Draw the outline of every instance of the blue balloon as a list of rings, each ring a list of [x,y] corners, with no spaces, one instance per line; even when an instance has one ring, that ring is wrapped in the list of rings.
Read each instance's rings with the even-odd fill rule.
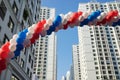
[[[59,14],[53,22],[53,27],[57,27],[62,21],[61,15],[60,17]]]
[[[26,37],[26,33],[25,32],[21,32],[18,34],[19,38],[25,39]]]
[[[17,44],[22,44],[24,41],[25,40],[19,37],[16,39]]]
[[[48,31],[47,29],[47,35],[50,35],[54,30],[55,32],[55,27],[54,27],[51,25],[49,29]]]
[[[17,44],[16,47],[16,51],[20,51],[25,47],[21,44]]]
[[[20,55],[20,51],[14,51],[15,57],[19,56]]]
[[[18,34],[18,39],[17,37],[16,41],[18,44],[22,44],[23,43],[25,38],[26,38],[26,34],[28,31],[28,29],[24,29],[23,31]]]
[[[14,51],[15,55],[15,56],[19,56],[20,55],[20,51],[24,48],[22,44],[17,44],[16,46],[16,50]]]
[[[88,19],[84,19],[80,24],[81,27],[88,24],[89,20]]]
[[[117,22],[113,22],[112,26],[114,27],[118,25],[120,25],[120,18]]]
[[[22,31],[26,34],[28,31],[27,27],[26,29],[25,29]]]
[[[90,13],[92,14],[88,16],[89,21],[92,21],[98,17],[101,13],[98,9],[97,11],[96,11],[92,13]]]

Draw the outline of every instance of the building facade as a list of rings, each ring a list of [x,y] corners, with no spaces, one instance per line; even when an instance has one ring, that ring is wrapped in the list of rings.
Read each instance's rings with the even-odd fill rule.
[[[56,36],[54,32],[52,34],[48,36],[47,34],[45,37],[40,37],[38,41],[36,43],[35,59],[34,71],[34,75],[35,74],[38,76],[39,80],[56,80],[57,73],[56,66],[57,65],[56,62],[57,61],[56,58]],[[53,8],[41,7],[40,16],[40,18],[41,20],[51,18],[49,17],[54,17],[55,15],[55,9]]]
[[[81,76],[81,80],[120,80],[120,27],[118,26],[114,27],[110,26],[94,26],[88,27],[90,26],[85,26],[81,28],[80,26],[78,29],[79,42],[80,60]],[[97,10],[106,11],[104,12],[116,9],[119,11],[120,11],[120,2],[113,2],[105,3],[91,2],[89,3],[80,3],[79,6],[78,10],[81,11],[93,10],[93,11]]]
[[[73,77],[74,79],[72,80],[81,80],[81,76],[80,65],[80,56],[79,49],[79,45],[73,45],[72,48],[73,53],[72,51],[73,55],[72,56],[73,61],[72,59],[73,63]]]
[[[41,0],[0,0],[0,46],[11,39],[13,34],[17,33],[30,26],[34,23],[35,23],[39,20],[39,16]],[[12,59],[8,65],[7,63],[7,69],[2,72],[2,74],[0,74],[0,80],[31,80],[32,78],[33,68],[34,58],[34,54],[35,48],[33,44],[32,46],[26,49],[25,47],[21,52],[20,56],[19,56],[13,60]]]

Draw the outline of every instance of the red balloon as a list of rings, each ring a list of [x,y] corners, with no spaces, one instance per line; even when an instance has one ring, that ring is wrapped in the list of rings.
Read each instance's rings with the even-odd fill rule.
[[[11,44],[8,42],[7,42],[1,47],[0,52],[0,58],[4,59],[8,58],[8,54],[10,53],[9,45]]]
[[[44,24],[46,23],[46,20],[41,20],[43,21],[39,21],[36,25],[35,29],[35,33],[41,33],[44,28]]]
[[[106,18],[108,22],[112,20],[115,16],[118,16],[118,11],[116,10],[112,11],[110,11],[106,17]]]
[[[1,48],[1,49],[7,51],[5,52],[10,52],[9,45],[10,47],[10,42],[6,42]]]
[[[40,38],[39,37],[39,33],[34,33],[32,38],[30,39],[31,43],[34,43],[36,39]]]
[[[69,24],[70,24],[70,21],[68,21],[64,26],[63,24],[63,29],[66,30],[67,29]]]
[[[5,70],[7,66],[6,63],[6,59],[1,59],[0,62],[0,73],[4,70]]]
[[[82,12],[78,11],[80,12],[77,12],[73,13],[73,14],[69,21],[72,23],[73,23],[77,22],[75,21],[78,20],[79,16],[82,15]]]
[[[37,39],[31,38],[30,40],[31,44],[35,43],[35,40]]]

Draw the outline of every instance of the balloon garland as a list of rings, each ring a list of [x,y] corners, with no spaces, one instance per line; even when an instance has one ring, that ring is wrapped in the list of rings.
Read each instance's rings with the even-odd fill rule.
[[[28,47],[32,44],[36,42],[35,41],[39,38],[39,34],[40,35],[44,37],[45,35],[49,35],[53,32],[57,32],[58,30],[62,29],[66,30],[68,27],[69,25],[72,29],[75,26],[79,26],[81,27],[85,25],[91,26],[93,25],[98,26],[96,25],[102,26],[100,25],[107,26],[105,25],[113,26],[113,27],[118,25],[119,27],[120,23],[120,15],[117,10],[113,10],[109,12],[102,12],[98,10],[93,12],[92,11],[84,12],[79,11],[77,12],[71,13],[73,12],[68,12],[68,13],[64,15],[62,14],[58,15],[54,20],[54,18],[50,18],[46,20],[39,21],[37,24],[33,24],[32,26],[27,29],[25,29],[17,34],[13,35],[12,39],[10,39],[10,41],[5,43],[0,49],[0,74],[5,68],[6,70],[7,64],[11,58],[12,58],[16,57],[20,55],[20,52],[23,48]]]

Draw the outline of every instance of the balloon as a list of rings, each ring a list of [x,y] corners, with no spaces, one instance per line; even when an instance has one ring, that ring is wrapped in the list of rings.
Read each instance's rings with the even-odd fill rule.
[[[60,17],[59,14],[53,22],[53,27],[57,27],[62,21],[61,15]]]
[[[82,15],[85,20],[88,16],[90,14],[88,12],[84,12]]]
[[[28,32],[33,33],[34,33],[34,27],[29,27],[28,30]]]
[[[11,39],[10,42],[10,44],[15,44],[16,46],[17,43],[15,39]]]
[[[28,31],[28,29],[25,29],[23,31],[25,35]]]
[[[7,52],[4,50],[0,49],[0,57],[1,59],[5,59],[8,58],[8,52]]]
[[[36,41],[35,40],[39,38],[39,33],[34,33],[32,38],[30,40],[32,44]]]
[[[10,43],[8,42],[7,42],[0,48],[3,50],[7,52],[10,52],[9,47]]]
[[[24,48],[22,44],[17,44],[16,47],[16,51],[20,51]]]
[[[37,39],[31,38],[30,40],[31,44],[35,43],[35,40]]]
[[[79,16],[78,21],[82,22],[85,18],[83,16]]]
[[[43,29],[43,25],[41,21],[39,21],[36,25],[35,29],[35,33],[40,33]]]
[[[63,29],[66,30],[67,29],[69,24],[70,24],[69,20],[65,25],[62,26],[64,26]]]
[[[16,44],[10,44],[9,48],[11,52],[14,52],[16,49]]]
[[[22,31],[22,33],[21,31],[18,35],[18,38],[25,39],[26,37],[26,33]]]
[[[64,17],[65,19],[69,20],[72,14],[72,12],[68,12]]]
[[[18,45],[19,44],[22,44],[24,41],[24,39],[23,39],[19,37],[18,37],[16,41]]]
[[[39,33],[44,29],[44,25],[46,22],[46,20],[42,20],[44,21],[39,21],[36,25],[35,29],[35,33]]]
[[[89,20],[87,19],[86,19],[80,23],[81,28],[82,26],[88,24]]]
[[[55,27],[54,27],[51,25],[49,29],[48,31],[47,29],[47,35],[49,35],[53,32],[51,31],[55,31]]]
[[[20,51],[14,51],[14,57],[16,57],[20,55]]]
[[[7,65],[6,64],[6,59],[1,59],[0,62],[0,74],[5,68],[6,70]]]
[[[25,39],[23,43],[24,47],[29,47],[30,45],[30,40],[29,39]]]
[[[8,58],[10,59],[14,57],[14,53],[12,51],[10,54],[9,52]]]
[[[78,21],[79,16],[82,15],[82,12],[77,12],[73,13],[70,19],[69,18],[70,23],[75,23],[76,21],[77,19]]]
[[[95,19],[99,16],[101,12],[99,11],[94,11],[96,12],[90,13],[92,14],[88,16],[89,21],[93,21]]]
[[[45,30],[44,29],[41,33],[42,38],[43,37],[47,35],[45,34],[47,34]]]
[[[15,56],[19,56],[20,55],[20,51],[24,48],[22,44],[17,44],[16,46],[16,50],[14,52]]]
[[[53,22],[53,18],[49,18],[46,22],[49,26],[51,26]]]
[[[18,35],[19,34],[15,34],[14,36],[13,34],[13,39],[17,39]]]
[[[25,38],[30,39],[33,37],[33,33],[28,32],[26,35],[28,36]]]
[[[48,30],[50,26],[49,24],[45,24],[44,26],[44,30]]]

